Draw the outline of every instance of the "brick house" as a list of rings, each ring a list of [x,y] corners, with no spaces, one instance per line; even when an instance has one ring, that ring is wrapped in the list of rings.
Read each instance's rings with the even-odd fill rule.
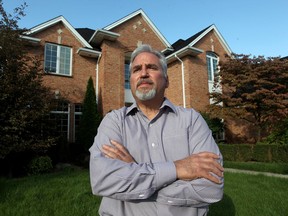
[[[53,112],[55,115],[62,114],[59,130],[67,135],[68,142],[74,142],[81,113],[81,104],[84,98],[87,83],[89,76],[93,78],[99,110],[104,114],[113,109],[117,109],[134,101],[130,91],[128,66],[131,53],[139,44],[148,44],[164,53],[167,59],[170,85],[166,92],[168,98],[177,105],[194,108],[199,111],[203,111],[210,102],[208,94],[212,89],[214,73],[219,59],[224,59],[225,54],[231,55],[231,50],[214,24],[209,26],[186,40],[181,39],[172,44],[167,41],[143,10],[140,9],[101,29],[75,28],[62,16],[57,17],[34,27],[23,37],[32,43],[31,53],[38,56],[43,62],[43,68],[47,74],[44,78],[44,84],[50,87],[54,92],[56,97],[63,102],[59,108]]]

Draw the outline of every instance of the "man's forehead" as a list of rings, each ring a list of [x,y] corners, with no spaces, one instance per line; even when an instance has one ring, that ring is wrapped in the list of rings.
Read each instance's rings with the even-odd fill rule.
[[[159,59],[155,54],[147,52],[143,52],[143,53],[138,54],[135,58],[132,63],[136,63],[134,62],[140,63],[144,61],[145,62],[147,62],[147,64],[157,64],[158,66],[159,62]]]

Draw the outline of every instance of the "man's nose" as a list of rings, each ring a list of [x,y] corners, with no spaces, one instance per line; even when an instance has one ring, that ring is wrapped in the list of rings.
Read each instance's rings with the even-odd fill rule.
[[[146,67],[144,67],[142,68],[140,73],[141,77],[145,77],[149,76],[149,75],[148,71]]]

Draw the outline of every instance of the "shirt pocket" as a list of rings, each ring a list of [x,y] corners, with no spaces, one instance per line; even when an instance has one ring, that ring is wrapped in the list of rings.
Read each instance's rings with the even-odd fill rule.
[[[169,161],[173,161],[185,158],[185,157],[189,156],[190,149],[189,146],[189,140],[188,129],[186,128],[179,128],[169,131],[165,131],[165,133],[163,133],[163,137],[162,139],[163,143],[163,147],[166,158]]]

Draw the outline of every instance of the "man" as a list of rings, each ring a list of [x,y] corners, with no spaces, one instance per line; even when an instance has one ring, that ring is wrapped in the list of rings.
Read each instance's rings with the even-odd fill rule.
[[[131,90],[136,102],[129,107],[125,107],[107,114],[99,127],[94,143],[90,149],[90,177],[93,194],[103,196],[99,211],[99,215],[128,216],[168,216],[177,215],[182,216],[207,215],[209,205],[222,199],[223,192],[223,177],[222,156],[215,142],[207,125],[199,113],[191,109],[186,109],[173,105],[164,95],[169,83],[167,73],[167,66],[165,58],[160,52],[154,50],[148,45],[142,45],[132,53],[130,67],[131,74],[130,78]]]

